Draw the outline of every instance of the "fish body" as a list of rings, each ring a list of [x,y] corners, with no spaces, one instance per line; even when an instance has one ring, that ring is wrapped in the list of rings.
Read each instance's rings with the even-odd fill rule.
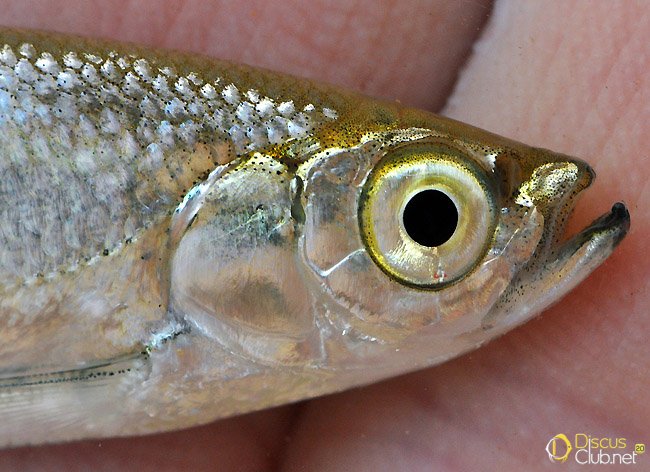
[[[621,203],[569,241],[561,242],[563,228],[579,193],[592,182],[595,173],[581,160],[518,143],[456,121],[290,77],[200,57],[35,32],[0,31],[0,396],[0,446],[149,433],[201,424],[218,418],[333,392],[446,361],[520,325],[569,291],[607,258],[629,229],[629,214]]]

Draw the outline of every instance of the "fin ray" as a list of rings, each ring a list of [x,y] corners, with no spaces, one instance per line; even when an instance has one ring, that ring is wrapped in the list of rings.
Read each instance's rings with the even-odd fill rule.
[[[92,436],[94,430],[105,435],[106,430],[114,430],[114,434],[120,434],[120,426],[125,420],[124,410],[130,393],[135,385],[148,377],[150,370],[150,358],[146,351],[74,369],[68,369],[49,372],[0,373],[0,447],[13,445],[48,442],[48,436],[66,440]]]

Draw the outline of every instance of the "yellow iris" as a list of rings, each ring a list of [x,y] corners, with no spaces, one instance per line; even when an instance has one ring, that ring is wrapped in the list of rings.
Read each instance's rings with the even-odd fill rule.
[[[486,171],[470,157],[453,148],[434,142],[421,142],[396,148],[388,152],[371,172],[362,191],[359,217],[362,237],[371,257],[383,271],[401,283],[419,288],[439,288],[459,280],[469,273],[485,254],[494,233],[497,213],[495,191],[490,186]]]

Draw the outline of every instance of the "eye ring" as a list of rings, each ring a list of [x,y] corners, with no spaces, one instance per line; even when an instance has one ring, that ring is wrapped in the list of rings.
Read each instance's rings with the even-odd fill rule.
[[[485,171],[470,157],[453,148],[434,142],[419,143],[400,146],[387,152],[369,174],[363,186],[359,202],[359,222],[362,239],[370,256],[380,269],[399,283],[417,288],[438,289],[459,281],[472,271],[484,256],[494,235],[497,215],[495,192]],[[405,223],[405,213],[414,200],[422,197],[424,202],[414,202],[421,206],[414,216],[436,220],[414,222],[422,226],[423,236],[414,231],[413,222]],[[428,202],[431,208],[423,209],[421,204]]]

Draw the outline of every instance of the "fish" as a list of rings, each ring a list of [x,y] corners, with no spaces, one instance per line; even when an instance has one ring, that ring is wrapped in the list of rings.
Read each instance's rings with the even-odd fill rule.
[[[305,80],[200,56],[34,31],[1,29],[0,44],[0,447],[144,434],[185,428],[230,416],[336,392],[438,364],[475,349],[527,321],[564,296],[606,260],[629,231],[630,214],[622,202],[568,240],[563,232],[578,197],[596,177],[586,161],[520,143],[448,118]]]

